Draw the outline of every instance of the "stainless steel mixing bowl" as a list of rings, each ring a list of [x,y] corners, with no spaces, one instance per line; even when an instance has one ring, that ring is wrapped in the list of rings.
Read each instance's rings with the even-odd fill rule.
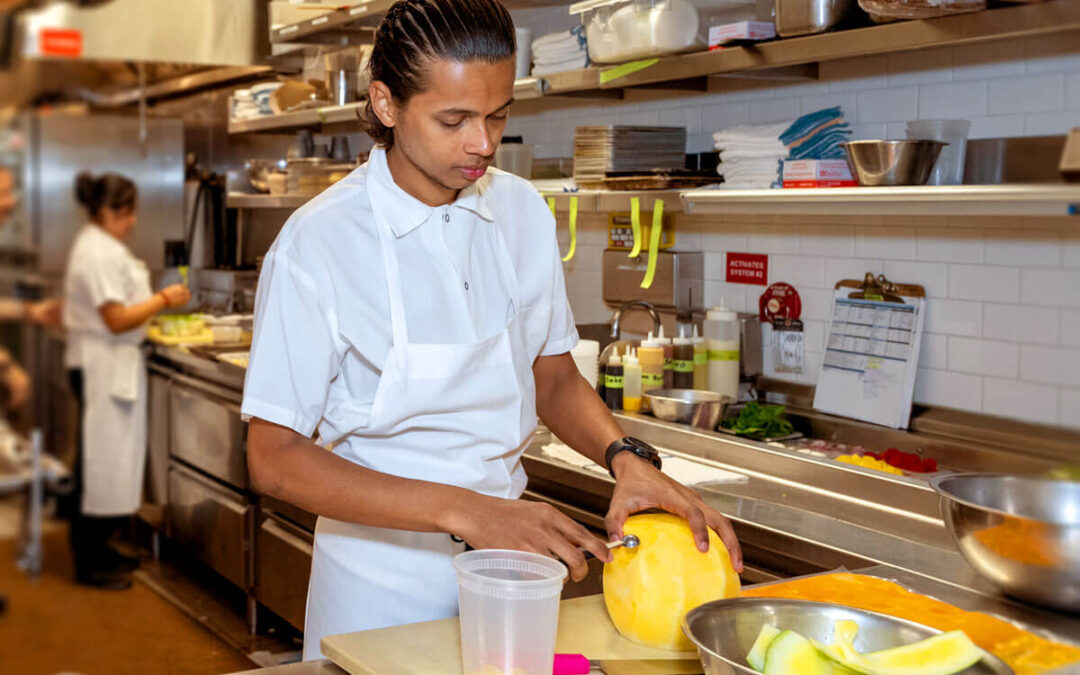
[[[285,172],[287,164],[285,160],[263,159],[250,159],[245,162],[245,170],[249,181],[254,188],[259,191],[265,193],[270,189],[268,180],[270,173]]]
[[[962,555],[983,576],[1008,594],[1033,603],[1057,609],[1080,612],[1080,482],[994,474],[953,474],[934,478],[929,483],[941,496],[942,515]]]
[[[644,392],[644,396],[648,400],[654,415],[659,419],[691,425],[699,429],[715,430],[723,412],[725,405],[731,401],[730,397],[710,391],[687,389],[658,389]]]
[[[947,144],[939,141],[921,140],[901,140],[897,141],[873,140],[847,142],[842,144],[846,150],[849,167],[862,186],[882,186],[923,185],[927,182],[940,153]]]
[[[755,671],[748,666],[745,659],[764,624],[769,623],[782,630],[793,630],[804,636],[827,644],[831,641],[834,622],[842,619],[858,622],[859,630],[854,645],[859,652],[869,652],[917,642],[940,633],[937,629],[881,614],[832,604],[790,599],[752,598],[734,598],[711,602],[690,611],[683,620],[683,631],[697,647],[706,675],[755,675]],[[985,653],[982,661],[963,671],[962,675],[1005,675],[1013,673],[1012,669],[991,654]]]

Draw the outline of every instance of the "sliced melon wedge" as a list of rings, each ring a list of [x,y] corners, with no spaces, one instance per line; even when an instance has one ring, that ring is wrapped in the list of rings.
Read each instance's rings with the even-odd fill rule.
[[[972,666],[982,658],[982,651],[961,631],[957,630],[937,635],[916,643],[870,653],[863,654],[862,659],[876,675],[951,675]]]
[[[767,650],[763,673],[767,675],[834,675],[834,664],[821,654],[808,639],[791,630],[785,630],[773,639]]]
[[[764,624],[761,629],[758,636],[746,658],[748,664],[756,671],[760,672],[764,671],[767,650],[773,641],[781,632],[778,628],[770,624]]]

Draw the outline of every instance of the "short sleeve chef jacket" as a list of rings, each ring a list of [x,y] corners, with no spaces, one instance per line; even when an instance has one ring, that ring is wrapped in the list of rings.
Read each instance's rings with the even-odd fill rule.
[[[351,433],[361,433],[368,420],[381,371],[392,343],[388,290],[373,210],[378,208],[391,228],[399,262],[409,341],[424,344],[478,342],[501,331],[515,312],[523,316],[529,349],[538,356],[567,353],[579,340],[567,300],[552,214],[531,184],[511,174],[492,169],[448,206],[429,207],[396,186],[387,166],[385,151],[376,147],[368,162],[292,214],[264,259],[257,292],[253,340],[242,409],[245,416],[260,418],[310,436],[318,429],[321,440],[331,444]],[[522,307],[515,308],[499,272],[498,257],[506,254],[495,234],[500,230],[518,278]],[[366,190],[368,172],[392,198],[372,205]]]
[[[136,301],[141,290],[138,272],[145,269],[145,264],[134,256],[124,243],[107,233],[98,225],[87,223],[81,228],[74,241],[69,255],[64,282],[64,298],[62,322],[67,332],[65,355],[65,368],[80,368],[84,365],[82,345],[87,336],[104,337],[113,340],[119,339],[136,343],[142,340],[144,331],[141,327],[117,337],[108,329],[100,312],[101,307],[110,303],[129,304]]]

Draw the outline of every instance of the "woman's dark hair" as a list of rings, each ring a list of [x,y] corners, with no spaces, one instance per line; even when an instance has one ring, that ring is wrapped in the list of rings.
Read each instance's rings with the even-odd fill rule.
[[[516,46],[514,26],[508,11],[496,0],[399,0],[389,10],[375,32],[369,68],[372,81],[381,81],[386,85],[397,102],[404,103],[427,86],[427,67],[431,61],[440,59],[464,63],[496,63],[514,57]],[[364,110],[364,121],[367,133],[379,144],[389,148],[393,143],[393,129],[383,125],[374,112],[369,101]]]
[[[134,182],[120,174],[108,173],[95,177],[88,172],[82,172],[77,176],[75,189],[77,201],[85,207],[92,218],[98,218],[102,208],[107,207],[114,210],[132,209],[136,206],[137,198],[137,188]]]

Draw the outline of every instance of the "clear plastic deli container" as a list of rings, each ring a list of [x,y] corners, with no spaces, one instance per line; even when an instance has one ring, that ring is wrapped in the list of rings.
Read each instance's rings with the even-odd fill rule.
[[[455,557],[453,563],[458,577],[463,674],[468,675],[495,673],[509,675],[551,675],[553,668],[560,596],[568,572],[563,564],[551,558],[531,553],[494,549],[467,551]]]
[[[907,138],[917,140],[932,140],[944,142],[948,144],[943,148],[928,180],[928,185],[957,185],[963,183],[967,141],[970,124],[970,120],[918,120],[907,122]]]
[[[587,0],[570,5],[570,14],[579,16],[586,29],[589,57],[595,63],[618,63],[678,52],[708,49],[708,31],[711,26],[758,18],[755,0]]]

